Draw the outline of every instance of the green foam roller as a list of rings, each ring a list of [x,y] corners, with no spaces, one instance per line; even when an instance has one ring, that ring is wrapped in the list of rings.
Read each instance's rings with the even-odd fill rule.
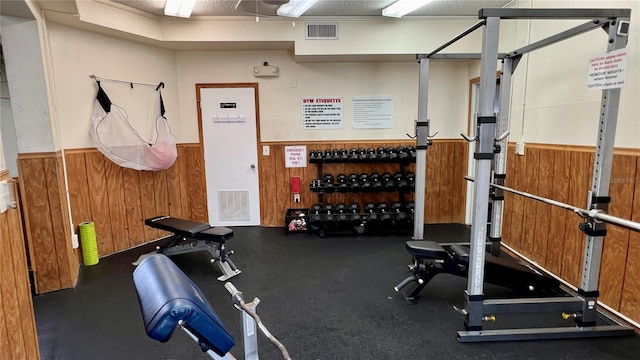
[[[80,235],[84,265],[89,266],[97,264],[99,261],[96,237],[95,231],[95,227],[93,222],[84,222],[79,225]]]

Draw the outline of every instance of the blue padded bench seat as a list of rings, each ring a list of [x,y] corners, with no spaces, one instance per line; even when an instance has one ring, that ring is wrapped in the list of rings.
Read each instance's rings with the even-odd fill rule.
[[[206,346],[206,350],[210,349],[220,356],[224,356],[235,344],[234,340],[226,329],[201,291],[169,258],[161,254],[154,254],[143,259],[133,273],[133,277],[147,335],[151,338],[164,343],[169,340],[179,321],[183,321],[183,326],[193,334]]]
[[[151,227],[171,232],[177,235],[194,239],[201,240],[219,242],[223,242],[233,237],[233,230],[225,227],[212,227],[206,223],[192,221],[166,216],[157,216],[157,217],[146,219],[145,224]]]

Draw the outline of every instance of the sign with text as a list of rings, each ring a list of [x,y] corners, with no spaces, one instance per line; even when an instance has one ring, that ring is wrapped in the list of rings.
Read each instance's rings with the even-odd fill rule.
[[[303,97],[301,100],[302,129],[343,129],[343,103],[342,98],[322,97]]]
[[[352,99],[352,128],[357,129],[388,129],[393,127],[393,98],[388,96],[354,96]]]
[[[306,146],[285,146],[285,168],[306,167],[307,165],[306,161],[307,155]]]
[[[628,49],[624,48],[610,52],[592,55],[589,60],[587,83],[588,90],[603,90],[607,89],[620,88],[624,86],[627,74],[627,67]]]

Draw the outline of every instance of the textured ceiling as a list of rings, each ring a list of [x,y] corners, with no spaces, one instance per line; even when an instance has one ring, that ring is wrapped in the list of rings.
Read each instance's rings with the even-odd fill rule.
[[[255,15],[257,9],[257,14],[263,16],[275,16],[278,3],[287,2],[276,0],[197,0],[192,16],[238,16]],[[383,9],[396,1],[394,0],[320,0],[305,13],[304,17],[333,17],[340,16],[363,17],[380,17]],[[410,16],[477,16],[479,8],[503,7],[512,1],[508,0],[435,0],[407,15]],[[113,2],[143,11],[158,16],[164,16],[164,10],[165,0],[110,0]]]

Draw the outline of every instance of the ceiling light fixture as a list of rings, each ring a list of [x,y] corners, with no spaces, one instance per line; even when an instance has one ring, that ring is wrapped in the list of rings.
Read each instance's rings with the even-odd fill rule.
[[[382,10],[382,15],[388,17],[392,17],[399,18],[433,1],[434,0],[400,0],[387,7]]]
[[[168,16],[173,16],[186,18],[190,17],[194,7],[196,0],[167,0],[165,5],[164,14]]]
[[[280,6],[277,10],[277,15],[281,16],[290,17],[299,17],[315,4],[319,0],[292,0],[287,3]]]

